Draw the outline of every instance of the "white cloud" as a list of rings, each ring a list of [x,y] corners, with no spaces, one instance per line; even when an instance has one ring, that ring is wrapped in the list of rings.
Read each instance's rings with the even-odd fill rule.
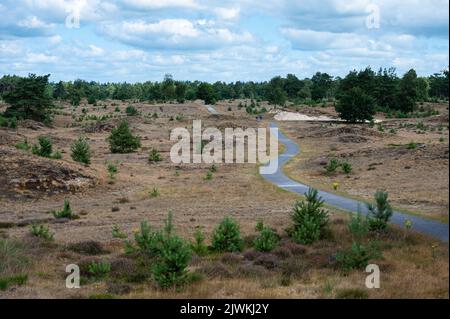
[[[28,63],[52,63],[57,61],[58,59],[58,57],[53,55],[49,55],[42,53],[27,53],[25,61]]]
[[[193,8],[197,8],[200,6],[193,0],[124,0],[124,4],[134,8],[147,9],[157,9],[170,7]]]
[[[240,8],[215,8],[214,11],[219,18],[227,20],[236,19],[238,16],[239,18]]]
[[[136,21],[123,21],[119,26],[111,24],[104,24],[101,30],[110,37],[124,43],[139,47],[165,49],[209,49],[254,41],[253,36],[248,32],[237,33],[223,27],[216,27],[214,22],[204,20],[194,21],[183,19],[167,19],[152,23],[148,23],[142,20]]]

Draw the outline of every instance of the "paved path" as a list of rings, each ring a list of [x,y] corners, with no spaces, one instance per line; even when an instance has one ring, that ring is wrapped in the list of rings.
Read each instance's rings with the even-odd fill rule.
[[[283,173],[282,168],[288,161],[300,152],[299,146],[279,131],[279,139],[280,143],[284,144],[286,148],[285,152],[279,156],[278,163],[278,168],[276,173],[268,175],[261,175],[266,179],[279,187],[302,195],[308,190],[308,186],[300,183],[291,179]],[[391,219],[391,223],[405,227],[403,226],[406,219],[412,221],[413,230],[426,234],[443,241],[448,242],[449,238],[449,225],[438,221],[431,220],[395,211]],[[352,199],[319,190],[319,194],[327,204],[347,211],[356,212],[359,206],[362,214],[366,215],[368,211],[365,203]],[[276,123],[271,123],[271,127],[277,127]]]

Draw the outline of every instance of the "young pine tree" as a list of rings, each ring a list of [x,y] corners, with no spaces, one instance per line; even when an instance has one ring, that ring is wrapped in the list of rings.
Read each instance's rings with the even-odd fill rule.
[[[113,129],[109,137],[108,136],[108,141],[110,145],[110,149],[112,153],[130,153],[138,149],[141,145],[139,136],[134,136],[131,131],[127,122],[123,120],[117,127]]]
[[[71,148],[71,152],[72,152],[71,156],[74,161],[82,163],[89,165],[90,163],[91,153],[89,145],[85,137],[80,136],[72,145]]]

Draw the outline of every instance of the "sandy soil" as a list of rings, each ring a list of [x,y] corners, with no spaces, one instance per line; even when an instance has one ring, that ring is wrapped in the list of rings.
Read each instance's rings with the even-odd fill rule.
[[[387,190],[394,205],[401,209],[442,220],[448,221],[449,148],[448,105],[434,105],[440,111],[440,115],[419,119],[387,119],[379,117],[384,122],[372,128],[368,124],[350,125],[336,123],[320,124],[309,122],[280,122],[280,126],[288,136],[298,142],[301,147],[301,155],[286,165],[286,172],[293,178],[324,190],[334,191],[332,184],[336,182],[340,184],[337,192],[368,201],[372,200],[374,192],[380,188]],[[349,162],[354,170],[348,175],[339,170],[332,174],[327,174],[324,167],[332,158]],[[418,124],[423,123],[427,130],[418,129]],[[415,143],[414,147],[408,146],[411,142]]]
[[[239,220],[244,236],[254,236],[255,221],[262,219],[283,234],[290,221],[290,210],[298,196],[276,188],[260,178],[256,164],[219,164],[211,180],[204,180],[210,165],[202,164],[173,165],[168,156],[173,143],[169,139],[170,130],[175,127],[191,127],[193,119],[202,119],[204,127],[264,127],[273,119],[271,114],[265,114],[261,122],[237,107],[239,101],[222,101],[216,107],[221,116],[212,116],[200,102],[181,104],[157,104],[107,101],[95,106],[83,104],[75,110],[63,103],[51,129],[31,121],[21,122],[18,130],[0,129],[0,151],[8,160],[0,165],[2,177],[8,182],[2,184],[0,200],[0,237],[32,241],[31,255],[34,261],[30,269],[27,285],[0,292],[0,297],[53,298],[78,298],[108,292],[106,282],[91,283],[76,291],[64,288],[65,264],[81,262],[86,256],[67,249],[67,245],[90,240],[97,241],[109,251],[103,258],[122,258],[124,247],[123,240],[112,238],[112,229],[115,224],[131,238],[142,220],[147,220],[155,227],[161,227],[169,210],[173,212],[177,233],[190,239],[197,226],[202,228],[208,239],[216,224],[226,214]],[[340,190],[358,196],[370,198],[375,186],[390,182],[411,187],[404,191],[388,188],[396,205],[408,200],[422,198],[427,203],[415,202],[403,206],[417,210],[427,206],[426,213],[443,215],[443,208],[448,213],[448,203],[444,199],[448,181],[448,129],[444,129],[445,143],[438,143],[439,132],[420,134],[401,128],[396,136],[357,126],[354,132],[340,131],[345,125],[302,122],[282,122],[281,128],[302,146],[303,154],[287,167],[290,175],[323,187],[335,180],[320,173],[321,162],[331,155],[351,159],[355,171],[349,177],[340,179]],[[261,277],[211,277],[180,291],[165,291],[146,283],[134,284],[130,293],[122,294],[123,298],[194,297],[218,298],[265,297],[309,298],[334,297],[340,289],[362,287],[365,273],[343,274],[327,266],[332,255],[350,242],[344,222],[346,214],[332,210],[334,238],[347,238],[343,241],[323,241],[308,249],[308,253],[299,259],[308,263],[308,273],[286,286],[280,285],[278,275],[271,274]],[[384,291],[370,291],[370,297],[448,297],[448,247],[419,235],[404,249],[402,235],[395,235],[382,263],[386,265],[390,279]],[[406,170],[420,175],[392,174],[383,179],[381,174],[393,155],[386,151],[382,153],[367,153],[369,149],[390,149],[388,145],[408,143],[412,139],[427,145],[427,153],[420,147],[415,155],[399,153],[397,157],[413,161],[401,165],[418,165],[427,171],[420,176],[421,170]],[[141,136],[142,148],[132,154],[111,154],[106,139],[110,131],[123,118],[127,118],[134,133]],[[60,160],[40,158],[15,149],[14,145],[26,138],[33,145],[40,135],[50,136],[64,157]],[[88,168],[70,159],[70,145],[80,135],[86,135],[93,151],[92,163]],[[33,223],[45,223],[55,234],[55,246],[36,246],[36,239],[30,239],[29,225]],[[48,212],[61,209],[66,198],[79,218],[74,220],[57,220]],[[105,165],[107,161],[116,162],[119,169],[115,182],[109,183]],[[163,162],[151,164],[146,160],[151,147],[160,150]],[[110,115],[105,121],[88,120],[78,121],[84,107],[88,110],[88,116]],[[140,112],[140,116],[128,117],[123,113],[128,104],[133,104]],[[410,178],[419,178],[424,185],[440,190],[433,196],[418,187],[419,183]],[[191,269],[207,266],[221,257],[217,256],[211,260],[193,262]],[[66,187],[81,177],[88,178],[90,182],[77,188]],[[368,161],[385,162],[369,172],[364,168]],[[160,191],[159,197],[151,198],[149,194],[155,187]],[[409,280],[415,278],[417,287],[411,290]],[[304,111],[310,114],[317,112],[315,108]],[[403,269],[408,269],[408,275],[403,277]],[[332,114],[332,109],[319,110]],[[32,178],[36,183],[26,183]],[[431,252],[430,245],[437,245]],[[115,112],[117,106],[122,112]]]

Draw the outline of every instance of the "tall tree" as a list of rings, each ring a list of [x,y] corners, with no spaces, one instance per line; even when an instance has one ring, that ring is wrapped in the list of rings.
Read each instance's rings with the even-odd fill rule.
[[[20,118],[27,118],[42,121],[49,119],[48,109],[51,104],[51,96],[49,96],[47,89],[48,83],[48,79],[50,75],[38,76],[31,74],[26,78],[19,78],[7,91],[2,94],[4,101],[10,104],[5,113],[6,116],[14,116]]]
[[[418,93],[418,83],[416,71],[413,69],[411,69],[403,76],[399,84],[399,90],[397,98],[397,104],[399,109],[404,112],[410,112],[414,111],[417,99]]]

